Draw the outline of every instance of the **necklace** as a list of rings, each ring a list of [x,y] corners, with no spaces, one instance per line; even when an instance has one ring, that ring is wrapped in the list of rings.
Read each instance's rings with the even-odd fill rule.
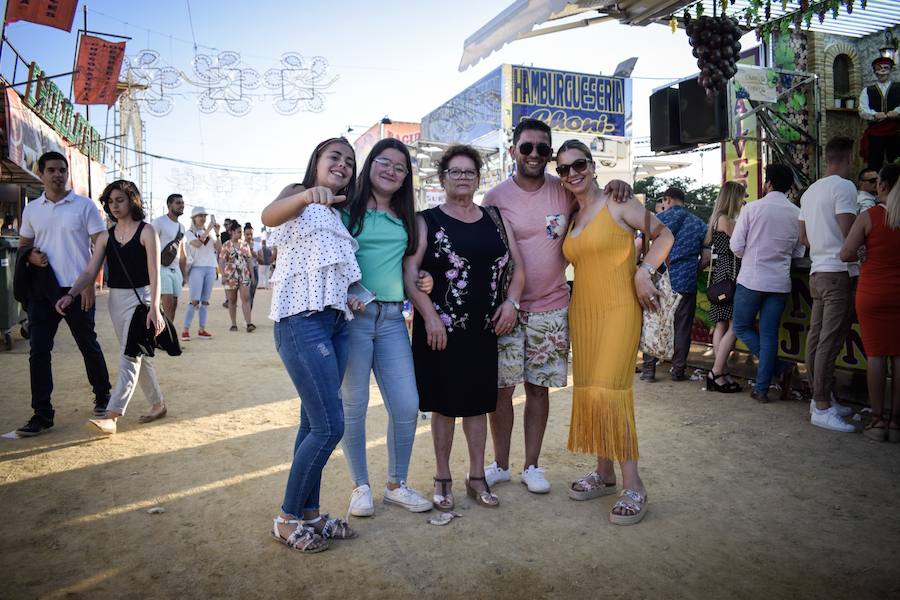
[[[121,233],[118,224],[115,229],[115,236],[121,245],[122,244],[133,236],[135,230],[129,231],[131,232],[126,231],[123,226]]]

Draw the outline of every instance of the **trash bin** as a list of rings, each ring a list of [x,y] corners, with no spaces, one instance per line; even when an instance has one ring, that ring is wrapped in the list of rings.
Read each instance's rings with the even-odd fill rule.
[[[19,303],[14,299],[13,289],[16,258],[19,242],[18,238],[2,236],[0,240],[0,332],[3,336],[3,341],[7,349],[11,349],[12,341],[10,332],[19,321]]]

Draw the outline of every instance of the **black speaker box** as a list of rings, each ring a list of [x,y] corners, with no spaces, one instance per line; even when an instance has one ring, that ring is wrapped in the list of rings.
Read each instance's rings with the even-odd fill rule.
[[[680,136],[680,126],[678,96],[678,90],[674,88],[664,88],[652,94],[650,98],[650,119],[651,123],[650,144],[652,152],[670,152],[691,147],[691,145],[682,143]]]
[[[707,96],[705,89],[699,85],[696,78],[679,83],[678,87],[680,127],[680,138],[683,143],[696,144],[722,142],[728,135],[727,102],[726,92],[722,91],[712,96]]]

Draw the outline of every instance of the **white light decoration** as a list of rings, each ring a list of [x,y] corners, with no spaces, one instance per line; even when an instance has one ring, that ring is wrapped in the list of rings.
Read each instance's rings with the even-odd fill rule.
[[[327,89],[337,80],[336,76],[329,78],[327,60],[320,56],[308,59],[297,53],[290,52],[282,55],[280,68],[269,69],[265,74],[265,86],[278,94],[274,101],[274,109],[280,114],[288,116],[301,111],[320,112],[324,109],[324,97],[321,90]]]
[[[227,112],[235,116],[244,116],[252,109],[251,96],[246,92],[259,88],[261,80],[259,73],[254,69],[243,66],[240,54],[229,51],[224,51],[215,56],[197,53],[192,62],[194,72],[200,81],[187,81],[191,84],[204,89],[197,103],[202,113],[208,114],[216,112],[220,104],[224,106]]]
[[[321,55],[309,58],[293,51],[282,55],[279,67],[266,70],[264,79],[257,70],[244,64],[239,52],[223,51],[216,54],[196,54],[192,61],[192,72],[190,76],[181,70],[165,64],[156,50],[145,49],[124,60],[122,77],[127,84],[129,97],[152,116],[162,117],[170,113],[174,106],[174,96],[196,95],[199,109],[203,114],[211,114],[223,109],[233,116],[246,116],[255,103],[271,100],[273,107],[279,114],[287,116],[302,112],[322,112],[325,104],[324,92],[339,78],[328,74],[328,61]],[[268,90],[263,92],[259,89],[263,83]]]
[[[125,57],[123,63],[124,78],[128,85],[127,92],[133,101],[141,105],[149,114],[159,117],[165,116],[170,113],[174,105],[173,97],[167,92],[180,86],[182,79],[181,74],[177,69],[162,64],[158,52],[146,48],[133,57]]]

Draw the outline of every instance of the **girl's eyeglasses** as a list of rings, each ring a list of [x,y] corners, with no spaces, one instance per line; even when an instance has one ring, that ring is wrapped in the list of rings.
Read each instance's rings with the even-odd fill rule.
[[[373,163],[377,164],[383,168],[388,169],[392,169],[399,177],[405,177],[408,172],[407,168],[403,165],[399,163],[394,163],[389,159],[385,157],[378,157],[373,159]]]

